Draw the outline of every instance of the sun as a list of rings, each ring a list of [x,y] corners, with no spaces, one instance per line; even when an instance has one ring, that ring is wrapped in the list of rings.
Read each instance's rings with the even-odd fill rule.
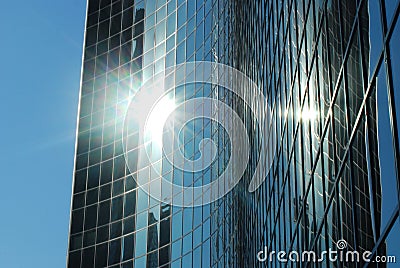
[[[155,145],[162,147],[162,142],[163,136],[164,126],[171,113],[175,110],[176,106],[174,99],[168,96],[163,96],[152,108],[144,127],[145,134],[146,140],[150,139]]]

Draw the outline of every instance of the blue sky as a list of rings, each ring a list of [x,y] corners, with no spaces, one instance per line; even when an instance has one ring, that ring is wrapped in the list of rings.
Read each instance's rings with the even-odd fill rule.
[[[75,137],[76,117],[78,101],[85,9],[85,1],[81,0],[56,1],[46,0],[3,1],[0,13],[0,113],[2,126],[0,133],[1,152],[0,157],[1,178],[0,199],[0,267],[14,268],[19,267],[65,267]],[[393,166],[389,166],[391,159],[388,125],[388,120],[382,117],[381,139],[385,141],[381,145],[381,155],[385,158],[382,162],[382,174],[384,198],[383,223],[390,217],[396,198]],[[398,230],[390,234],[388,253],[395,254],[399,252]],[[380,93],[379,103],[382,107],[386,105],[384,88],[381,82],[378,86]],[[400,54],[393,55],[399,69]],[[384,116],[386,111],[382,108],[380,112]],[[395,228],[400,228],[397,222]]]
[[[42,0],[32,1],[2,1],[0,12],[0,82],[0,104],[1,128],[0,141],[1,149],[0,160],[1,176],[0,199],[0,267],[65,267],[74,151],[76,118],[78,101],[85,9],[86,1],[74,0],[62,1]]]

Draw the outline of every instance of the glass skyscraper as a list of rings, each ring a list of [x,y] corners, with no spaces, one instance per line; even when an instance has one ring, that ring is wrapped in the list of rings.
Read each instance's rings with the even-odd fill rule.
[[[400,244],[395,240],[400,234],[399,206],[400,196],[400,155],[397,110],[400,99],[400,79],[393,74],[400,73],[400,53],[396,50],[400,44],[400,1],[368,0],[289,0],[281,1],[259,0],[251,1],[229,0],[88,0],[76,148],[67,266],[71,268],[102,267],[387,267],[387,263],[316,260],[280,261],[275,257],[264,262],[258,258],[261,250],[264,257],[272,252],[313,251],[318,255],[330,249],[338,250],[338,240],[345,243],[346,250],[363,252],[371,251],[370,258],[399,253]],[[254,104],[247,105],[236,95],[223,87],[210,83],[194,83],[177,86],[170,95],[176,103],[199,97],[207,97],[222,101],[238,114],[247,130],[250,147],[249,162],[242,178],[231,191],[216,201],[200,206],[178,206],[157,200],[138,185],[139,167],[128,163],[127,155],[135,157],[138,131],[135,127],[126,129],[126,115],[141,86],[157,74],[180,64],[201,61],[214,62],[235,68],[254,81],[271,109],[276,139],[272,164],[263,183],[252,193],[247,189],[262,153],[263,136],[257,125]],[[161,175],[175,184],[188,187],[206,184],[216,180],[228,163],[234,144],[219,123],[209,119],[195,119],[184,125],[184,133],[179,137],[186,158],[194,160],[201,156],[198,146],[200,140],[209,139],[217,144],[216,159],[203,171],[189,172],[173,167],[162,156],[159,163]],[[200,103],[192,109],[215,109]],[[174,193],[173,199],[186,199],[185,195]],[[142,117],[138,109],[137,119]]]

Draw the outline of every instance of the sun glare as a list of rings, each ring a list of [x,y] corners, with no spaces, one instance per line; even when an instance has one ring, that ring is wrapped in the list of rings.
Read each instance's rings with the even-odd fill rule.
[[[174,110],[176,106],[174,100],[166,96],[164,96],[152,109],[145,125],[145,131],[147,135],[150,135],[151,141],[158,145],[162,145],[163,132],[165,123],[170,115]]]
[[[318,116],[318,112],[314,108],[311,108],[307,109],[302,110],[304,111],[299,112],[299,118],[300,118],[304,121],[312,121],[316,120]]]

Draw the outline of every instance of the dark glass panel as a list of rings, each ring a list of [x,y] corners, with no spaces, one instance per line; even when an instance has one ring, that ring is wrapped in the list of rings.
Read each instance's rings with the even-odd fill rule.
[[[132,232],[135,230],[135,219],[133,216],[125,219],[124,220],[123,233],[124,235]]]
[[[101,0],[100,4],[100,8],[103,8],[110,5],[111,4],[111,0]]]
[[[123,259],[124,261],[129,260],[133,258],[134,246],[134,236],[133,234],[125,237],[124,238],[124,244]]]
[[[97,209],[98,205],[96,204],[86,208],[85,213],[85,230],[91,229],[95,227],[96,226],[97,216]]]
[[[97,25],[94,26],[89,28],[88,27],[86,34],[86,47],[88,47],[96,43],[97,41]]]
[[[124,181],[125,180],[121,179],[120,180],[113,182],[113,196],[116,196],[122,194],[124,191]]]
[[[98,43],[97,44],[97,50],[96,55],[98,56],[103,54],[107,52],[109,48],[108,47],[108,40],[103,40],[105,41],[102,41]]]
[[[122,218],[123,202],[123,197],[118,197],[113,199],[112,200],[112,214],[111,218],[113,222],[114,221]]]
[[[112,178],[113,162],[112,160],[108,160],[110,161],[103,162],[101,165],[101,178],[100,180],[101,184],[105,184],[109,182],[111,182]]]
[[[125,206],[124,211],[124,217],[127,217],[134,214],[135,213],[136,203],[136,190],[125,195],[125,199],[124,206]]]
[[[108,264],[110,265],[118,263],[120,261],[121,253],[121,239],[118,239],[110,242],[109,251],[109,255]]]
[[[133,268],[134,266],[133,265],[133,261],[129,261],[129,262],[123,264],[122,268]]]
[[[89,268],[93,267],[94,263],[94,255],[95,249],[94,247],[90,247],[83,250],[82,259],[82,267],[85,268]]]
[[[149,228],[148,226],[147,243],[147,251],[149,252],[156,249],[158,246],[158,237],[157,224],[153,224],[157,222],[157,220],[152,212],[151,211],[148,215],[148,222]]]
[[[132,52],[131,51],[132,47],[132,43],[131,42],[127,42],[121,46],[121,50],[120,59],[121,63],[120,64],[122,65],[130,61],[131,60],[131,56]]]
[[[84,231],[83,243],[84,247],[90,246],[95,244],[96,236],[96,229],[93,229],[93,230],[85,232]]]
[[[107,266],[108,252],[108,243],[103,243],[105,244],[97,245],[96,248],[96,262],[95,260],[96,266],[94,267],[99,268],[105,267]]]
[[[112,11],[111,15],[113,16],[117,14],[122,11],[122,0],[120,1],[114,2],[112,6]]]
[[[102,161],[107,160],[113,157],[114,145],[112,144],[105,146],[102,147]],[[103,138],[104,140],[104,135]]]
[[[115,142],[115,146],[114,151],[115,149],[115,154],[116,156],[119,155],[118,159],[115,161],[119,161],[117,162],[123,164],[125,163],[125,160],[123,154],[124,153],[122,144],[122,140],[118,140],[116,141]],[[122,171],[123,170],[125,169],[121,167]],[[115,164],[114,165],[115,167]]]
[[[89,116],[82,118],[79,119],[79,128],[80,132],[83,132],[89,130],[90,127],[91,117]],[[87,164],[86,162],[85,166]]]
[[[68,250],[73,250],[80,249],[82,246],[82,234],[79,234],[71,236],[70,241],[70,249]]]
[[[83,168],[87,166],[88,156],[88,154],[86,153],[82,154],[81,154],[76,157],[76,170],[82,169]],[[86,180],[85,178],[85,182],[86,184]]]
[[[98,18],[99,14],[100,13],[96,12],[88,16],[87,23],[87,27],[90,27],[98,23]]]
[[[82,97],[80,103],[81,101],[80,117],[84,117],[90,115],[92,108],[92,104],[93,96],[91,95],[87,95]],[[80,150],[86,150],[83,148],[78,148],[78,152],[84,152]],[[89,62],[85,63],[88,64]],[[88,65],[84,66],[87,67],[87,66]],[[78,144],[79,146],[79,143]]]
[[[80,267],[81,261],[81,251],[77,251],[69,253],[68,266],[68,268],[75,268]]]
[[[133,6],[135,1],[133,0],[123,0],[123,9],[125,9]]]
[[[121,35],[121,44],[123,44],[131,40],[132,38],[132,28],[128,28],[128,29],[123,31]]]
[[[92,0],[87,2],[89,3],[88,12],[89,14],[94,12],[98,10],[99,8],[99,2],[101,1],[97,0]]]
[[[75,173],[75,179],[74,192],[77,193],[85,190],[86,188],[86,187],[87,169],[83,169],[78,171]]]
[[[101,146],[102,138],[102,128],[98,127],[91,129],[90,144],[90,149],[92,150],[100,147]],[[92,123],[93,125],[93,120]]]
[[[86,81],[94,78],[95,62],[94,59],[92,59],[90,60],[85,61],[84,66],[84,71],[83,80]],[[91,108],[91,105],[82,106],[85,104],[81,104],[81,109],[83,109],[83,111],[81,111],[81,115],[80,116],[82,117],[90,112]]]
[[[99,227],[97,230],[96,244],[97,242],[98,244],[106,241],[109,240],[109,225],[104,225],[106,226]]]
[[[158,252],[156,251],[154,252],[153,252],[147,255],[147,267],[158,267]]]
[[[100,201],[103,201],[110,198],[111,196],[111,184],[106,184],[108,185],[105,185],[101,187],[100,188]]]
[[[170,238],[170,233],[171,227],[170,222],[170,218],[169,218],[162,220],[160,223],[160,247],[161,247],[169,243],[170,243],[171,239]]]
[[[72,208],[75,209],[81,208],[84,207],[85,203],[85,193],[82,193],[74,195],[73,200],[73,204]]]
[[[121,236],[122,234],[122,221],[117,221],[119,222],[116,222],[112,224],[111,223],[110,239],[113,239]]]
[[[93,189],[87,192],[86,199],[86,206],[92,205],[93,204],[97,202],[98,200],[98,188],[94,188],[96,189]]]
[[[110,199],[99,204],[98,219],[98,225],[101,226],[101,225],[109,223],[110,219]]]
[[[97,165],[90,167],[88,171],[88,179],[87,188],[90,189],[98,186],[99,185],[100,169],[100,165]]]
[[[114,159],[114,162],[113,179],[116,180],[125,176],[125,159],[122,155]],[[116,147],[115,149],[117,149]]]
[[[121,32],[121,21],[122,15],[120,14],[117,15],[111,18],[110,36],[113,36],[118,33]]]
[[[136,182],[134,178],[132,177],[134,176],[127,176],[125,179],[125,191],[128,191],[134,189],[136,186]]]
[[[119,35],[115,35],[109,39],[109,43],[110,49],[111,50],[115,48],[120,46],[120,35],[118,34]]]
[[[118,67],[119,65],[119,59],[120,49],[118,48],[115,49],[109,52],[108,57],[108,69],[111,70],[112,70]]]
[[[100,41],[104,40],[109,37],[109,32],[110,20],[108,19],[99,24],[98,39],[98,41]]]
[[[123,13],[122,26],[122,30],[124,30],[132,26],[133,22],[133,14],[134,10],[132,6],[131,8],[126,9]]]
[[[80,209],[72,212],[71,225],[71,233],[77,233],[82,231],[83,229],[83,223],[84,213],[84,209]]]
[[[109,18],[110,16],[111,6],[108,6],[100,10],[99,22],[103,21],[104,20]]]
[[[159,264],[160,266],[166,264],[170,261],[170,247],[168,246],[166,247],[164,247],[159,250]],[[201,262],[199,262],[198,265],[201,265]]]
[[[97,148],[99,149],[96,149],[90,152],[89,157],[89,165],[93,165],[99,163],[101,160],[101,148]]]

